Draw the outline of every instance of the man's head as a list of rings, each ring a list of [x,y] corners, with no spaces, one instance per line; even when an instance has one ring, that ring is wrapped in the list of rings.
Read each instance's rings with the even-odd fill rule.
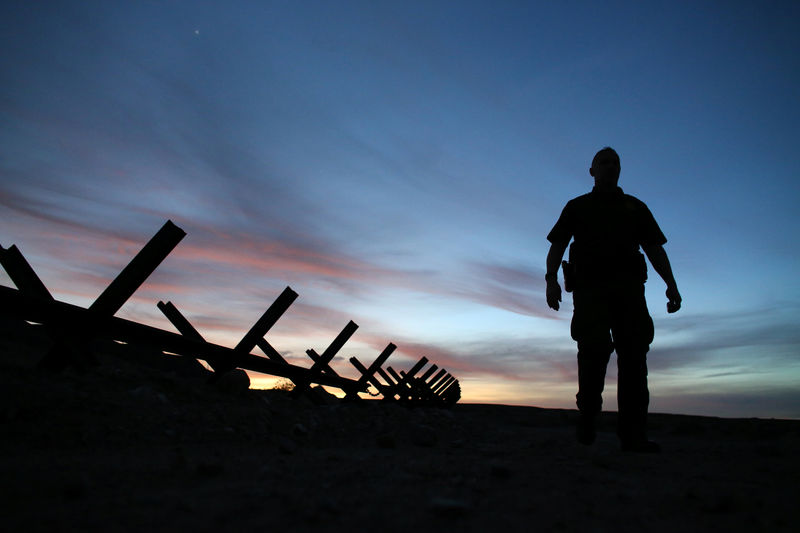
[[[597,152],[593,159],[589,174],[595,178],[595,186],[602,188],[607,188],[616,187],[621,169],[619,156],[613,148],[606,147]]]

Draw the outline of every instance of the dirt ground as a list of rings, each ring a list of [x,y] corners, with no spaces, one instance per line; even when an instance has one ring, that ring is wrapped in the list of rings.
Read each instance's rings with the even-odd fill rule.
[[[83,371],[69,370],[57,374],[38,372],[33,365],[47,345],[34,326],[4,323],[0,329],[0,501],[5,531],[460,531],[797,531],[800,521],[796,498],[800,472],[800,421],[713,418],[652,414],[651,435],[664,449],[659,455],[622,453],[614,434],[614,413],[604,413],[597,443],[588,448],[574,442],[574,411],[493,405],[459,404],[450,409],[414,408],[378,401],[344,402],[321,395],[316,402],[282,392],[242,389],[236,382],[211,386],[192,364],[129,351],[126,347],[94,346],[101,364]]]

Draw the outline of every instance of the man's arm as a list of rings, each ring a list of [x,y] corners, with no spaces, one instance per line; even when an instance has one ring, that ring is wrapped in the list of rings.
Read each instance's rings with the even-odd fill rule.
[[[558,282],[558,272],[565,251],[568,245],[568,241],[564,242],[556,242],[552,243],[547,256],[546,263],[546,273],[545,278],[547,283],[546,294],[547,302],[549,307],[555,310],[559,310],[559,303],[561,300],[561,288]]]
[[[666,295],[668,300],[667,309],[670,314],[680,310],[682,299],[678,290],[667,254],[662,245],[649,245],[642,247],[650,262],[655,270],[665,282],[667,286]]]

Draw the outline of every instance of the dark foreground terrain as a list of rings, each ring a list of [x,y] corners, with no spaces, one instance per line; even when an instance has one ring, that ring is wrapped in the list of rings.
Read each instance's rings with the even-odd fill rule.
[[[4,531],[480,531],[797,531],[800,521],[797,505],[800,476],[800,421],[746,419],[740,420],[653,414],[650,433],[665,449],[659,456],[620,453],[613,431],[613,412],[605,415],[597,443],[589,448],[574,443],[574,412],[523,407],[460,404],[451,409],[411,408],[375,401],[345,403],[328,398],[321,403],[289,397],[285,392],[244,390],[233,384],[212,386],[179,364],[160,368],[137,362],[123,349],[98,346],[101,365],[87,370],[47,374],[32,368],[47,344],[31,326],[5,323],[0,331],[0,504]]]

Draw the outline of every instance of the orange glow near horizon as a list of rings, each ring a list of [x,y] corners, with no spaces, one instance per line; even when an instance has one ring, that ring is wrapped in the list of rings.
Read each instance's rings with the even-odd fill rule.
[[[534,384],[503,383],[499,384],[495,380],[475,378],[459,379],[462,393],[459,403],[512,405],[531,406],[546,408],[561,408],[572,409],[574,405],[570,405],[574,397],[574,385],[566,383],[558,384],[542,387],[540,383]],[[251,382],[251,389],[260,390],[274,389],[279,384],[292,382],[284,378],[264,375],[252,372],[248,372]],[[337,388],[325,386],[325,390],[339,398],[344,398],[344,392]],[[530,389],[538,389],[540,394],[531,394]],[[363,398],[369,397],[362,393]]]

